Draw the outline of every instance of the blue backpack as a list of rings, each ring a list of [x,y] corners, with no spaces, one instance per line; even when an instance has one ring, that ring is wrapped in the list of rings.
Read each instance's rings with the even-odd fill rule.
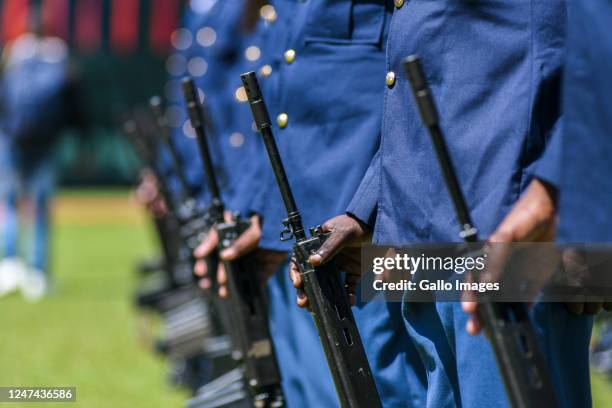
[[[67,116],[66,93],[68,82],[68,61],[65,57],[62,61],[46,61],[36,56],[20,60],[10,65],[3,71],[0,81],[0,88],[2,111],[1,125],[8,138],[14,142],[24,145],[36,144],[41,145],[47,145],[55,140]]]

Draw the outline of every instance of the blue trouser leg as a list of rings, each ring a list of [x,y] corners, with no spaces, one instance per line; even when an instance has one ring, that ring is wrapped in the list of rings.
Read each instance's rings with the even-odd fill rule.
[[[533,308],[531,314],[541,349],[544,354],[560,405],[565,408],[578,408],[591,406],[588,350],[593,319],[585,316],[572,316],[562,304],[548,303],[538,303]],[[467,334],[465,330],[467,315],[462,312],[459,304],[453,304],[456,312],[455,319],[457,358],[461,388],[461,396],[464,407],[508,407],[509,403],[503,385],[490,345],[482,335],[474,337]],[[478,362],[473,359],[475,352],[481,357]]]
[[[483,335],[471,336],[464,330],[468,317],[462,310],[459,303],[437,303],[433,309],[433,304],[406,304],[404,313],[408,329],[416,344],[428,371],[428,407],[434,407],[510,407],[491,346]],[[591,405],[588,357],[588,347],[592,325],[592,318],[571,316],[560,304],[536,304],[532,312],[533,321],[562,407],[575,408]]]
[[[275,349],[283,380],[282,384],[289,408],[336,407],[338,403],[335,390],[329,369],[311,316],[307,312],[296,305],[296,291],[288,277],[289,257],[269,281],[270,304],[269,308],[271,332],[273,336]]]
[[[17,191],[12,188],[7,192],[7,196],[5,200],[5,209],[4,232],[4,257],[16,257],[18,250],[19,223],[18,220],[17,197]]]
[[[32,260],[32,266],[41,271],[48,273],[48,256],[49,234],[49,197],[43,193],[42,194],[38,194],[33,198],[34,202],[34,236]]]
[[[29,195],[33,203],[34,209],[33,238],[31,253],[28,260],[33,267],[41,271],[48,272],[49,234],[49,204],[54,187],[54,175],[55,171],[52,157],[43,157],[26,170],[29,173],[26,181]]]
[[[303,385],[300,380],[299,375],[299,367],[295,367],[297,359],[295,355],[296,334],[292,329],[290,322],[290,310],[292,297],[290,293],[286,288],[286,268],[288,268],[288,262],[284,262],[277,272],[273,275],[268,284],[269,300],[269,310],[270,328],[273,339],[274,346],[282,377],[282,385],[288,407],[299,406],[304,397]]]
[[[437,311],[435,303],[411,303],[404,301],[402,308],[405,324],[405,328],[412,339],[426,371],[427,377],[427,384],[426,407],[437,408],[461,407],[455,357],[445,330],[444,323],[445,319],[441,318]],[[405,301],[409,295],[409,294],[405,294]]]
[[[467,333],[466,326],[469,316],[462,311],[460,303],[439,303],[436,309],[451,311],[454,324],[448,329],[454,338],[454,342],[450,345],[455,349],[459,384],[459,390],[461,401],[463,407],[495,407],[504,408],[509,407],[505,390],[491,345],[484,335],[473,336]]]
[[[384,298],[359,303],[353,310],[355,317],[382,403],[385,408],[399,408],[422,407],[426,399],[426,377],[423,365],[412,342],[405,329],[402,314],[402,304],[398,302],[385,302]]]
[[[591,407],[591,397],[589,355],[589,347],[593,323],[593,318],[589,316],[575,316],[568,312],[563,304],[553,303],[537,303],[532,310],[532,314],[542,349],[545,355],[555,388],[562,407],[571,408]]]

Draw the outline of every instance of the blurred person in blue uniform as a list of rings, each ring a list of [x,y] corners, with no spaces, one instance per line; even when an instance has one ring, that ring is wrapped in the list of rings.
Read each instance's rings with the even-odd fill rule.
[[[555,214],[549,192],[555,183],[555,149],[548,144],[560,133],[560,90],[565,40],[566,6],[564,2],[445,1],[427,2],[396,0],[387,49],[387,87],[384,104],[381,146],[346,214],[327,223],[332,235],[320,252],[310,260],[315,264],[325,262],[350,242],[368,239],[368,229],[373,228],[373,243],[399,245],[420,242],[458,242],[455,214],[428,136],[422,125],[408,85],[403,77],[401,59],[412,54],[420,54],[440,111],[441,125],[448,137],[446,141],[473,219],[480,233],[495,241],[550,240],[554,237],[550,227]],[[508,402],[492,350],[484,336],[470,336],[478,332],[477,322],[464,313],[458,303],[411,303],[407,292],[403,308],[406,329],[419,350],[428,378],[427,407],[507,407]],[[562,304],[535,304],[532,315],[560,402],[565,407],[590,406],[588,351],[591,326],[590,318],[570,315]],[[466,311],[473,312],[473,305],[466,305]]]
[[[208,46],[199,54],[208,61],[208,72],[201,78],[196,80],[205,92],[205,102],[212,137],[220,147],[216,161],[221,165],[229,183],[223,192],[226,205],[229,211],[238,211],[251,218],[252,225],[222,257],[229,260],[255,250],[265,275],[283,276],[282,282],[272,279],[269,284],[269,311],[271,330],[274,335],[274,345],[281,372],[283,388],[288,406],[292,407],[309,406],[316,401],[324,401],[323,395],[335,395],[329,375],[321,377],[319,372],[308,372],[295,357],[303,351],[315,350],[309,357],[309,368],[315,361],[318,367],[325,367],[325,362],[314,326],[308,315],[296,317],[291,316],[297,310],[289,295],[291,289],[285,274],[288,263],[288,251],[258,247],[261,231],[260,219],[252,209],[251,199],[262,186],[263,181],[259,173],[260,164],[266,160],[262,142],[252,124],[253,120],[239,76],[245,71],[261,69],[268,76],[272,62],[265,47],[269,44],[266,39],[277,31],[277,11],[272,5],[254,1],[226,2],[218,8],[216,19],[199,28],[199,39]],[[214,231],[195,253],[201,260],[215,249],[217,241]],[[195,273],[203,277],[203,285],[208,287],[206,262],[197,262]],[[218,272],[221,296],[227,296],[223,267]]]
[[[61,130],[74,116],[75,111],[71,93],[73,80],[69,65],[68,46],[59,38],[42,36],[40,12],[34,12],[29,30],[6,46],[3,52],[0,82],[0,155],[2,196],[5,206],[5,216],[3,224],[4,242],[4,258],[0,266],[0,295],[20,288],[27,299],[37,300],[49,291],[49,205],[54,190],[56,171],[54,148]],[[28,198],[33,216],[33,231],[28,237],[29,248],[25,254],[19,248],[19,232],[20,228],[19,207],[22,198]]]
[[[184,26],[173,35],[176,52],[168,59],[168,67],[171,74],[166,93],[169,104],[167,112],[173,138],[177,146],[189,180],[203,205],[209,204],[209,198],[193,132],[186,115],[179,80],[186,75],[193,77],[204,99],[209,139],[217,172],[222,182],[221,193],[228,210],[239,211],[247,216],[251,216],[249,199],[262,184],[257,175],[258,160],[265,160],[263,145],[252,125],[252,117],[239,76],[244,71],[256,69],[265,64],[264,40],[276,20],[276,10],[265,2],[250,0],[233,0],[214,3],[206,14],[195,15],[190,9],[184,19]],[[308,381],[314,377],[304,375],[304,370],[294,358],[296,352],[314,342],[320,350],[319,341],[309,316],[306,315],[308,327],[302,327],[288,318],[290,311],[297,309],[287,294],[288,284],[280,286],[270,283],[270,314],[275,349],[279,360],[288,406],[307,406],[306,389],[313,395],[321,391]],[[257,254],[264,270],[270,273],[281,268],[284,281],[288,258],[287,251],[269,251],[259,247]],[[228,259],[256,248],[259,231],[258,218],[252,217],[253,227],[234,246]],[[201,286],[210,287],[204,262],[197,262],[195,270],[196,274],[202,276]],[[163,166],[170,177],[175,178],[169,156],[166,151],[162,157]],[[227,297],[224,272],[221,267],[219,271],[220,294]],[[214,245],[206,244],[197,253],[202,258],[215,249]],[[322,352],[318,351],[320,366],[325,364]],[[334,393],[329,379],[329,393]],[[216,237],[213,231],[208,237]],[[256,236],[254,244],[249,241]],[[310,355],[312,361],[317,355]]]
[[[381,103],[384,84],[384,48],[391,4],[387,2],[325,1],[308,2],[274,1],[274,13],[268,7],[262,14],[273,15],[275,20],[264,49],[264,58],[259,73],[269,110],[276,118],[277,142],[299,207],[306,225],[314,225],[345,209],[378,147],[380,135]],[[397,328],[403,326],[399,304],[372,303],[356,305],[355,314],[384,406],[418,406],[424,399],[424,373],[414,350],[409,350],[410,339]],[[290,406],[337,406],[338,402],[326,361],[311,318],[306,311],[290,306],[296,292],[287,276],[286,262],[272,277],[270,285],[274,292],[272,310],[281,298],[286,305],[283,324],[286,328],[279,337],[289,336],[296,346],[287,353],[279,352],[280,363],[294,362],[292,366],[285,368],[283,375],[291,369],[297,378],[303,396]],[[257,187],[253,195],[243,194],[249,212],[258,215],[262,230],[250,237],[250,244],[278,252],[291,252],[291,243],[278,241],[281,221],[286,216],[266,155],[252,158],[261,162],[252,179]]]
[[[214,8],[219,3],[215,0],[195,0],[188,3],[182,18],[182,25],[171,35],[172,52],[166,62],[166,68],[169,76],[164,89],[164,94],[167,104],[166,115],[172,142],[177,151],[179,160],[187,183],[187,194],[197,199],[199,206],[207,207],[209,198],[206,187],[203,182],[205,178],[202,163],[199,155],[194,132],[188,121],[181,86],[181,81],[184,76],[191,74],[197,79],[206,73],[208,61],[199,57],[201,47],[196,40],[196,31],[207,21],[214,18]],[[169,151],[166,147],[161,144],[162,148],[159,153],[159,169],[168,182],[170,191],[178,198],[182,188],[181,184]],[[156,200],[161,198],[155,194]],[[213,139],[212,146],[216,146]]]

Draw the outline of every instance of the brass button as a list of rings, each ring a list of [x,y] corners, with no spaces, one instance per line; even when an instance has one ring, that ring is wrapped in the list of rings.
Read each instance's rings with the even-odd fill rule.
[[[399,9],[400,8],[403,6],[404,2],[404,0],[394,0],[395,7]]]
[[[394,85],[396,80],[396,76],[394,72],[393,71],[389,71],[386,75],[386,85],[390,88],[392,88]]]
[[[245,53],[245,58],[249,61],[253,62],[258,60],[261,56],[261,52],[260,48],[254,45],[253,45],[246,48]]]
[[[235,90],[235,94],[234,95],[237,102],[241,102],[242,103],[247,101],[248,100],[245,88],[242,86]]]
[[[269,23],[275,22],[277,18],[277,14],[275,8],[271,5],[264,5],[264,6],[260,8],[260,17],[264,20]]]
[[[230,135],[229,140],[230,145],[235,148],[239,148],[240,147],[244,144],[245,138],[243,134],[239,132],[235,132]]]
[[[277,116],[277,124],[279,127],[279,128],[283,129],[287,126],[288,122],[288,116],[286,113],[282,113]]]
[[[286,63],[289,64],[293,63],[295,59],[296,55],[296,54],[295,50],[291,49],[289,49],[285,51],[284,56]]]
[[[260,68],[260,75],[263,77],[267,77],[271,75],[272,73],[272,66],[268,64],[266,64]]]

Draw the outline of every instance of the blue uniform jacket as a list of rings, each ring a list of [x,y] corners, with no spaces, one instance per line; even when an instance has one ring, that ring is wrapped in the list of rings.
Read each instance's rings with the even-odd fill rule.
[[[222,129],[218,129],[217,137],[220,146],[221,158],[228,177],[227,208],[248,215],[251,211],[251,200],[261,186],[261,178],[258,173],[266,158],[262,141],[257,130],[253,125],[252,115],[239,74],[264,67],[263,71],[267,72],[269,65],[264,46],[272,26],[275,22],[270,19],[266,20],[262,18],[253,32],[243,36],[237,60],[227,71],[227,81],[223,96],[225,116],[227,122]]]
[[[263,90],[271,116],[275,122],[274,133],[297,204],[302,214],[305,227],[315,226],[336,215],[343,213],[378,148],[380,138],[381,108],[385,80],[384,61],[384,45],[391,7],[387,1],[321,1],[301,2],[285,0],[275,3],[279,15],[270,37],[273,44],[268,49],[272,54],[273,73],[264,80]],[[270,164],[266,163],[266,184],[258,198],[253,201],[257,211],[264,216],[262,247],[274,249],[289,249],[289,244],[278,241],[281,222],[286,215],[276,184],[270,174]]]
[[[491,233],[511,207],[539,167],[546,179],[548,157],[543,155],[548,141],[559,127],[558,97],[564,45],[565,4],[557,1],[494,1],[481,2],[453,1],[406,1],[394,11],[387,49],[387,78],[392,78],[385,91],[381,147],[348,210],[366,222],[375,223],[374,241],[397,244],[418,241],[458,241],[458,227],[451,201],[446,190],[429,137],[422,125],[401,65],[402,58],[415,53],[421,56],[440,114],[441,124],[455,169],[475,223],[484,238]]]
[[[564,130],[560,150],[560,166],[562,176],[560,186],[560,224],[557,236],[561,242],[612,242],[612,160],[612,105],[609,101],[612,97],[612,43],[609,36],[609,28],[612,21],[612,3],[608,1],[599,2],[573,1],[570,5],[567,52],[564,76]]]
[[[177,66],[169,68],[171,75],[166,87],[166,96],[169,102],[169,121],[172,127],[172,137],[180,152],[181,160],[192,192],[204,206],[209,204],[210,198],[195,136],[188,119],[181,88],[181,79],[186,76],[192,76],[203,96],[206,112],[207,135],[212,158],[223,199],[227,200],[232,191],[226,163],[223,157],[221,134],[228,126],[230,113],[228,109],[226,90],[229,69],[239,61],[239,51],[242,44],[242,36],[240,32],[240,26],[244,0],[232,0],[215,3],[207,13],[198,13],[190,9],[186,12],[183,39],[175,42],[178,47],[177,51],[170,60]],[[165,152],[166,167],[170,168],[169,154]]]

